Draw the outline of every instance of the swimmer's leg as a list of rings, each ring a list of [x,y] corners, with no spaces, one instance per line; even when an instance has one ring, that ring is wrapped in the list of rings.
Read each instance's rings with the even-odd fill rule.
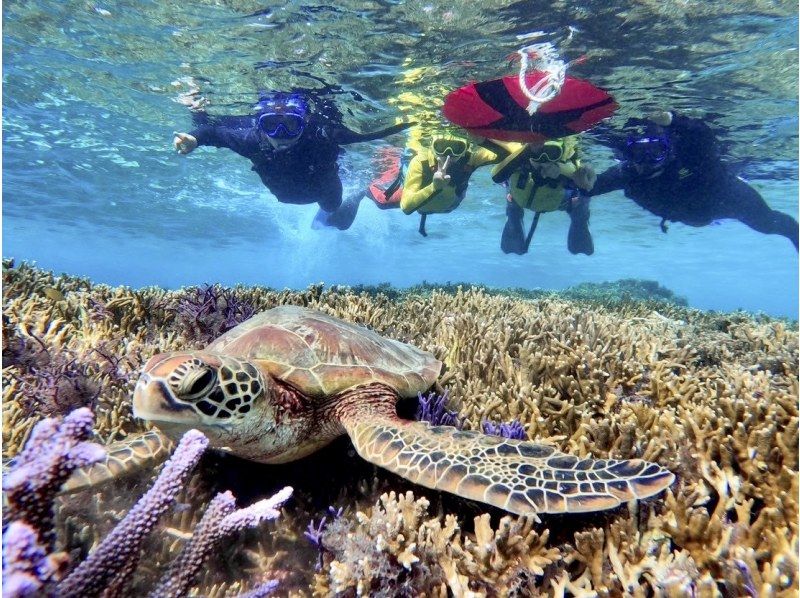
[[[593,240],[588,226],[589,220],[589,197],[581,196],[576,197],[569,210],[570,220],[570,225],[568,233],[568,250],[573,254],[581,254],[592,255],[594,252]]]
[[[524,210],[516,203],[511,201],[507,203],[506,210],[507,219],[502,233],[501,242],[501,248],[504,253],[512,253],[520,255],[524,254],[528,251],[525,245],[525,234],[523,230],[523,220]]]
[[[326,211],[321,206],[312,223],[312,228],[317,229],[325,227],[332,227],[341,230],[346,230],[351,226],[356,216],[361,201],[365,194],[364,190],[360,190],[346,197],[334,211]]]
[[[798,223],[789,215],[779,211],[771,209],[759,193],[746,182],[736,177],[730,177],[717,191],[723,195],[721,203],[723,213],[718,216],[737,219],[756,231],[767,234],[779,234],[790,240],[796,249],[798,249]]]

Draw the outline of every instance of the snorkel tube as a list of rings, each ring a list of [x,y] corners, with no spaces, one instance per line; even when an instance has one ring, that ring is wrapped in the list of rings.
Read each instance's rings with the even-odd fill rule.
[[[529,101],[527,111],[529,115],[535,114],[541,105],[553,99],[560,93],[565,81],[567,68],[585,61],[586,57],[582,56],[566,64],[560,57],[554,45],[549,42],[527,45],[516,52],[520,58],[520,69],[518,77],[519,85],[522,92]],[[545,75],[528,88],[527,75],[529,68]]]

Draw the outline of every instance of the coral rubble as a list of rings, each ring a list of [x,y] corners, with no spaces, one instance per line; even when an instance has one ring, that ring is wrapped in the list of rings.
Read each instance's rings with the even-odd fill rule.
[[[542,518],[510,517],[418,487],[370,466],[340,467],[335,460],[350,459],[345,445],[327,466],[340,477],[319,482],[304,464],[281,466],[236,465],[258,479],[264,493],[275,491],[273,470],[292,477],[296,501],[270,531],[252,530],[226,545],[200,574],[196,591],[213,597],[264,587],[277,578],[288,595],[343,595],[566,596],[795,596],[798,591],[798,338],[796,325],[772,318],[699,312],[669,301],[637,300],[626,282],[620,296],[512,296],[469,288],[401,292],[390,289],[325,289],[321,284],[298,292],[254,288],[178,290],[113,288],[6,262],[3,272],[3,439],[6,458],[18,455],[37,420],[80,405],[90,405],[97,416],[95,441],[104,444],[145,430],[131,415],[128,399],[136,373],[152,353],[198,346],[199,339],[249,313],[288,303],[313,307],[434,353],[446,366],[435,395],[420,400],[420,413],[447,415],[466,429],[503,424],[578,457],[645,458],[675,471],[679,481],[662,497],[610,513]],[[185,508],[167,516],[163,535],[147,544],[147,557],[132,580],[135,588],[150,587],[200,523],[202,512],[216,513],[215,484],[228,467],[208,462],[177,499]],[[100,490],[77,508],[66,501],[55,512],[58,543],[71,554],[86,553],[132,505]],[[8,529],[13,549],[42,561],[30,529]],[[334,503],[336,516],[308,528]],[[204,309],[206,292],[220,305]]]

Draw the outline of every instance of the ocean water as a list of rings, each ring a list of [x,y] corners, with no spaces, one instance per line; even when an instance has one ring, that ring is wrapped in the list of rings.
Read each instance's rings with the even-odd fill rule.
[[[311,229],[316,207],[280,204],[262,185],[246,160],[227,150],[200,148],[189,156],[178,156],[171,145],[172,133],[191,129],[189,110],[176,100],[195,83],[215,114],[247,114],[260,90],[328,86],[351,128],[366,130],[392,123],[404,91],[434,99],[470,80],[483,80],[516,72],[506,57],[526,43],[524,35],[541,30],[553,36],[566,60],[586,54],[589,59],[569,72],[609,91],[621,106],[609,124],[620,127],[628,117],[661,107],[708,119],[719,135],[727,165],[759,191],[771,207],[798,218],[797,2],[477,2],[339,2],[335,3],[197,2],[81,2],[3,3],[3,255],[113,285],[179,287],[213,282],[299,288],[312,283],[413,285],[423,281],[478,283],[494,286],[559,289],[584,282],[634,278],[656,280],[700,309],[741,310],[798,318],[798,254],[786,238],[758,234],[735,220],[696,229],[675,223],[663,234],[658,219],[617,192],[593,199],[591,224],[596,254],[573,256],[566,250],[567,215],[561,212],[543,215],[527,256],[504,255],[499,247],[505,207],[504,190],[491,182],[488,167],[475,172],[464,203],[453,213],[428,217],[428,238],[417,234],[418,217],[378,208],[365,198],[354,225],[347,231]],[[349,146],[340,163],[346,192],[356,192],[377,174],[372,158],[382,147],[404,145],[403,134],[385,140]],[[582,143],[586,159],[600,172],[614,163],[611,152],[587,135]]]

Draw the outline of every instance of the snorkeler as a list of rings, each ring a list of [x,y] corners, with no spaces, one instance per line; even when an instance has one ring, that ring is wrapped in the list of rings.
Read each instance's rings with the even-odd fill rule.
[[[312,111],[307,96],[301,93],[286,93],[278,92],[262,96],[253,115],[213,117],[204,112],[195,112],[193,118],[196,128],[189,133],[176,133],[172,143],[179,154],[188,154],[201,145],[228,148],[252,161],[252,168],[260,177],[263,183],[281,203],[300,204],[318,203],[321,211],[314,221],[344,230],[353,223],[363,192],[342,202],[343,187],[339,177],[337,160],[342,150],[341,145],[376,140],[403,130],[414,123],[403,123],[371,133],[357,133],[344,126],[337,109],[330,114]]]
[[[541,213],[566,210],[570,217],[567,245],[570,253],[592,255],[594,251],[593,240],[588,226],[589,218],[589,197],[585,194],[594,185],[595,174],[590,166],[581,164],[578,155],[578,144],[576,135],[539,143],[517,146],[510,155],[492,170],[492,179],[497,183],[503,183],[508,190],[506,212],[507,219],[501,238],[501,248],[504,253],[525,254],[528,250]],[[527,237],[523,230],[524,209],[531,209],[535,213]]]
[[[427,236],[425,225],[428,214],[450,212],[457,208],[465,197],[470,176],[480,166],[496,162],[501,158],[496,152],[472,143],[464,137],[452,135],[441,135],[433,138],[428,148],[422,150],[411,159],[404,179],[400,206],[405,215],[417,211],[421,216],[419,231],[423,236]]]
[[[721,161],[715,134],[702,120],[663,111],[646,120],[644,133],[630,136],[625,139],[613,135],[600,137],[601,142],[620,152],[623,162],[599,174],[590,194],[595,197],[618,189],[640,206],[661,218],[661,229],[666,233],[668,220],[698,227],[707,225],[718,219],[733,218],[761,233],[783,235],[798,249],[798,223],[789,215],[771,209],[757,191],[743,180],[731,173]]]

